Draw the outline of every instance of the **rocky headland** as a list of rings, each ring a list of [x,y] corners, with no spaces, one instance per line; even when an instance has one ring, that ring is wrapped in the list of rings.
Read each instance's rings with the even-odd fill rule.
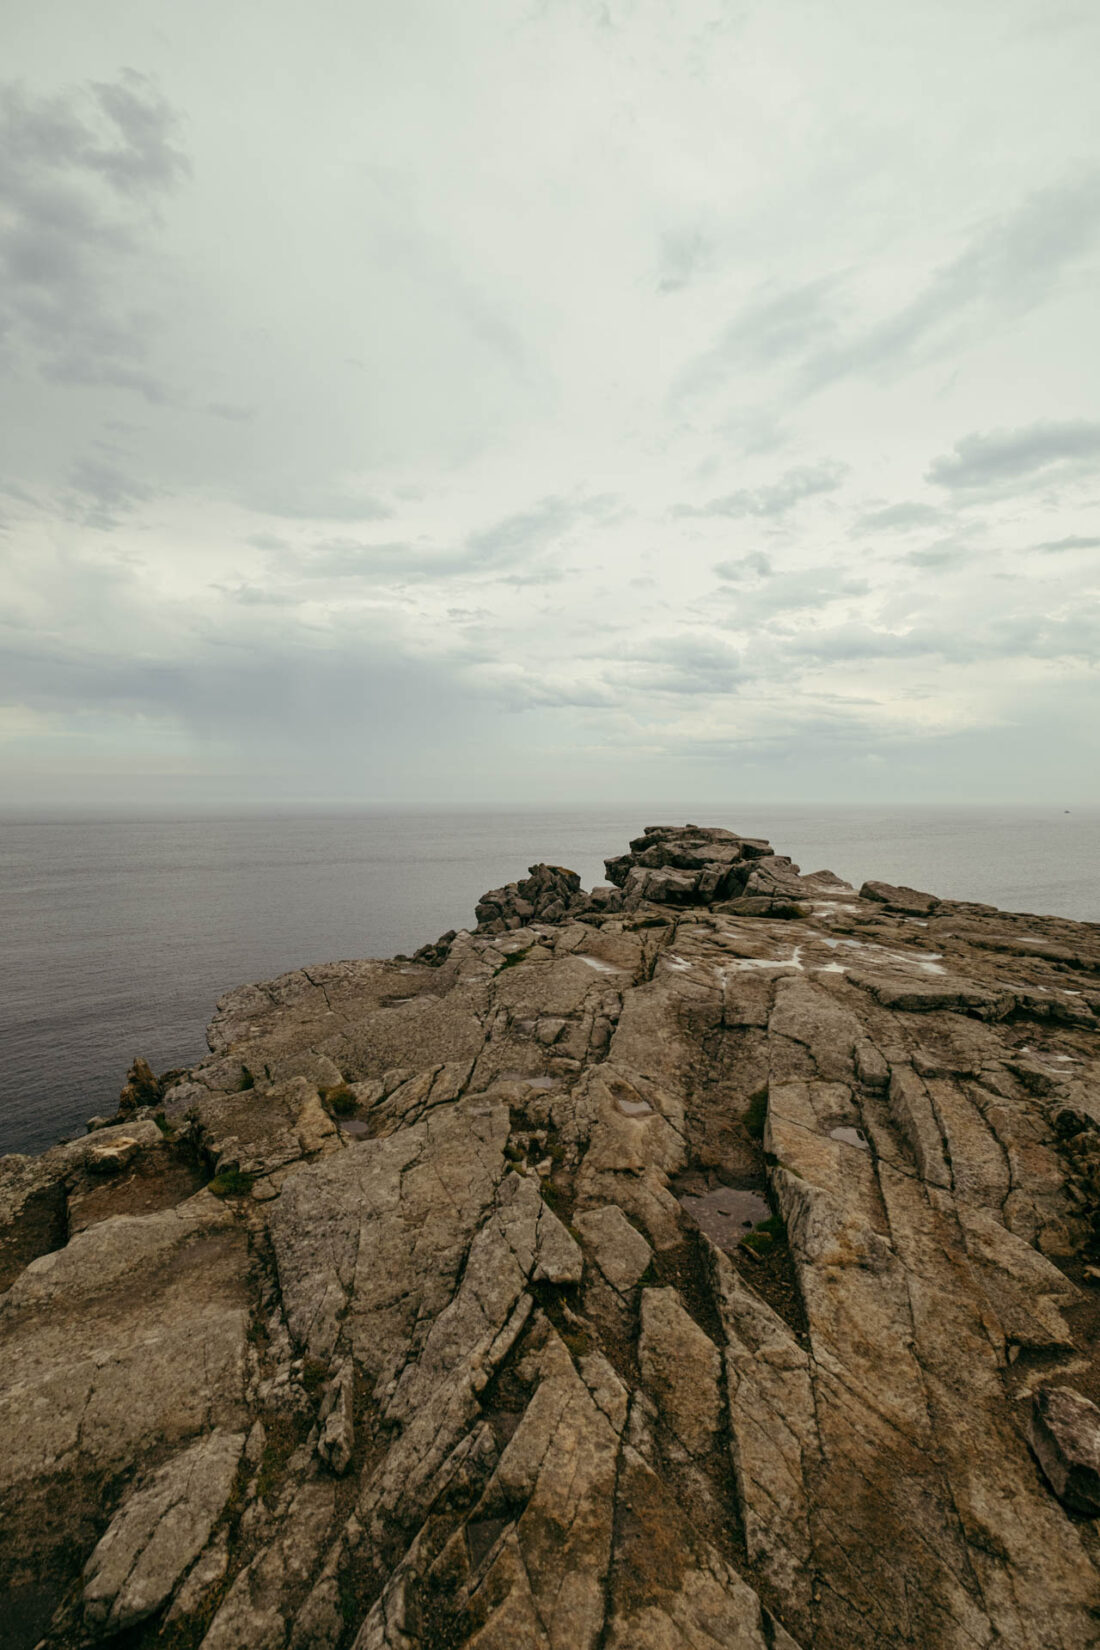
[[[572,872],[546,864],[481,899],[475,930],[447,934],[412,958],[340,962],[234,990],[219,1001],[201,1064],[159,1077],[137,1061],[114,1117],[38,1158],[0,1158],[0,1644],[262,1650],[860,1650],[891,1646],[1085,1650],[1100,1634],[1100,928],[801,871],[762,841],[693,826],[648,828],[589,894]]]

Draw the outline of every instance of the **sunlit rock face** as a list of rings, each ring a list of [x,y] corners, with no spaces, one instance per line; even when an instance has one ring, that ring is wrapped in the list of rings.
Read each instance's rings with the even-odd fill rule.
[[[1100,931],[1092,925],[1006,913],[875,882],[857,892],[826,871],[805,875],[765,842],[711,827],[648,827],[590,894],[565,868],[541,864],[478,902],[478,924],[404,960],[340,962],[229,992],[218,1004],[201,1065],[126,1091],[121,1119],[37,1159],[0,1159],[0,1566],[7,1644],[246,1647],[268,1650],[584,1650],[1082,1647],[1096,1644],[1100,1606],[1094,1515],[1100,1503]]]

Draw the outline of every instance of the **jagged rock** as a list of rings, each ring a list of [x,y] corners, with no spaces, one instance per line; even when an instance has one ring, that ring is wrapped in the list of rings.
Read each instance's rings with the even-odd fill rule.
[[[162,1097],[162,1086],[146,1060],[137,1056],[127,1074],[127,1081],[119,1096],[119,1111],[125,1116],[142,1108],[155,1106]]]
[[[533,920],[558,922],[575,903],[579,903],[580,879],[576,873],[558,866],[541,863],[530,867],[528,877],[519,883],[512,883],[483,895],[476,908],[478,931],[498,933],[517,928]]]
[[[327,1387],[318,1418],[322,1428],[318,1442],[318,1453],[334,1473],[341,1475],[346,1472],[352,1457],[355,1441],[354,1412],[354,1364],[348,1359],[336,1373]]]
[[[1096,1637],[1095,1413],[1076,1392],[1100,1349],[1088,1293],[1096,1287],[1100,1182],[1100,929],[921,896],[856,894],[827,871],[805,876],[765,841],[698,826],[653,826],[607,865],[611,887],[586,895],[573,875],[545,865],[481,901],[479,930],[449,933],[412,959],[329,963],[225,994],[209,1028],[210,1057],[161,1081],[166,1133],[137,1115],[37,1158],[0,1159],[0,1432],[0,1579],[24,1645],[73,1650],[117,1623],[134,1650],[152,1650],[164,1626],[209,1650],[678,1650],[879,1650],[884,1644],[934,1650],[1084,1650]],[[163,1555],[203,1476],[172,1501],[187,1462],[229,1435],[240,1458],[232,1494]],[[1042,1372],[1029,1449],[1021,1417]],[[122,1167],[96,1174],[103,1151]]]
[[[919,917],[925,917],[941,903],[936,896],[904,886],[897,886],[879,881],[865,881],[858,892],[860,898],[885,905],[892,911]]]
[[[161,1610],[187,1569],[203,1550],[230,1494],[245,1436],[214,1431],[168,1462],[149,1482],[127,1496],[91,1555],[84,1573],[83,1606],[86,1625],[96,1634],[114,1634]]]
[[[1044,1387],[1034,1395],[1028,1438],[1046,1477],[1058,1498],[1076,1512],[1094,1518],[1100,1515],[1100,1409],[1080,1394],[1067,1387]]]

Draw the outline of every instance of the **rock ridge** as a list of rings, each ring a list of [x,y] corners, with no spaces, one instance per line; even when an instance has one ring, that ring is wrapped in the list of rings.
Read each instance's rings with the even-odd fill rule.
[[[1100,928],[866,881],[859,890],[722,827],[647,826],[590,892],[569,869],[542,863],[478,901],[475,925],[402,958],[335,962],[229,992],[217,1002],[204,1061],[161,1076],[135,1061],[114,1117],[38,1158],[0,1158],[0,1646],[207,1650],[871,1650],[894,1645],[937,1650],[1085,1650],[1100,1635]]]

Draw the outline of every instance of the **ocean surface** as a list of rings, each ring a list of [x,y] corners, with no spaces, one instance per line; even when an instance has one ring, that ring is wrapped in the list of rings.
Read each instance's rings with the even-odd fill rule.
[[[537,859],[569,865],[588,887],[605,880],[601,861],[669,810],[635,809],[603,812],[371,812],[356,815],[122,820],[0,818],[0,1152],[37,1150],[82,1130],[89,1115],[112,1111],[129,1062],[139,1052],[158,1070],[193,1063],[205,1053],[204,1031],[218,995],[233,986],[328,960],[409,952],[451,927],[472,926],[475,901],[484,890],[521,877]],[[830,868],[856,885],[871,876],[1013,909],[1100,921],[1100,810],[703,806],[677,809],[677,817],[766,837],[808,871]]]

